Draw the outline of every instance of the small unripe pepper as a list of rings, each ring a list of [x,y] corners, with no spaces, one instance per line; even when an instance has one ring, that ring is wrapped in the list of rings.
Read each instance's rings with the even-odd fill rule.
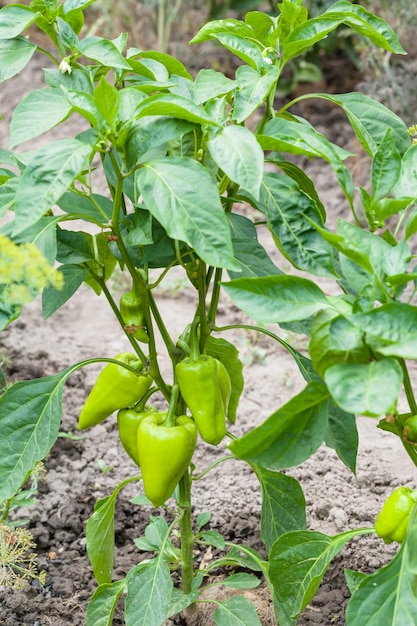
[[[174,418],[174,426],[167,425],[167,412],[154,412],[142,419],[139,424],[137,435],[138,456],[146,495],[156,508],[161,506],[172,494],[176,486],[186,471],[194,453],[197,437],[197,429],[192,419],[184,415]]]
[[[153,413],[157,412],[156,407],[145,405],[144,407],[140,408],[133,407],[119,410],[117,416],[119,436],[121,442],[125,450],[132,460],[139,466],[139,461],[137,441],[137,433],[139,425],[143,418],[148,416]]]
[[[415,415],[410,417],[406,420],[404,424],[403,435],[404,439],[409,443],[413,444],[417,444],[417,415]]]
[[[133,290],[131,290],[122,295],[120,302],[120,311],[125,327],[126,332],[133,335],[138,341],[145,343],[149,343],[149,339],[144,322],[144,314],[143,301],[141,296]]]
[[[376,533],[383,539],[385,543],[391,543],[395,541],[402,543],[406,536],[408,525],[412,511],[417,502],[417,491],[404,486],[394,490],[392,494],[388,497],[376,519],[375,526]]]
[[[111,415],[114,411],[134,405],[142,398],[152,383],[152,378],[148,375],[143,373],[143,365],[136,355],[129,353],[120,353],[114,359],[130,366],[134,371],[123,366],[112,363],[108,363],[100,373],[86,401],[79,417],[78,429],[83,430],[98,424]]]
[[[212,445],[217,445],[224,437],[226,433],[226,416],[231,393],[231,383],[229,375],[225,367],[219,360],[207,355],[201,355],[196,359],[188,356],[176,365],[176,375],[182,397],[189,408],[197,426],[199,432],[203,440]]]

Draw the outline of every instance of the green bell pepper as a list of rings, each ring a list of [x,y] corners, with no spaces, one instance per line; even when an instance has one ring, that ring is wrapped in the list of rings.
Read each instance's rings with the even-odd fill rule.
[[[137,408],[135,407],[119,410],[117,416],[119,436],[121,442],[125,450],[132,460],[139,466],[139,462],[137,440],[137,433],[139,425],[143,418],[148,416],[153,413],[157,412],[156,408],[146,404],[143,408]]]
[[[391,543],[395,541],[402,543],[406,536],[408,525],[413,509],[417,502],[417,491],[404,486],[395,489],[385,502],[382,509],[378,515],[375,524],[375,532],[387,543]]]
[[[120,353],[114,359],[128,365],[136,371],[133,371],[115,363],[108,363],[100,373],[84,405],[79,417],[78,430],[84,430],[100,423],[111,415],[114,411],[134,405],[141,399],[152,383],[152,378],[143,371],[143,365],[136,355],[129,353]]]
[[[222,440],[226,433],[226,418],[231,392],[231,383],[229,375],[225,367],[219,360],[207,355],[201,355],[196,359],[188,356],[176,365],[176,375],[182,397],[189,408],[202,438],[209,444],[216,445]]]
[[[149,343],[149,339],[144,322],[144,314],[143,301],[141,296],[133,290],[131,290],[122,295],[120,302],[120,312],[123,319],[125,331],[129,334],[131,334],[139,341],[145,343]]]
[[[139,424],[137,434],[137,444],[139,464],[141,469],[145,494],[156,508],[161,506],[172,494],[176,486],[186,471],[194,453],[197,437],[197,429],[192,419],[183,415],[175,418],[175,426],[166,426],[167,412],[154,412],[142,419]]]

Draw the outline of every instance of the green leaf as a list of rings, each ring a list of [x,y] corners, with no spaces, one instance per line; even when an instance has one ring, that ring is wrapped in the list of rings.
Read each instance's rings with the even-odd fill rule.
[[[346,0],[341,0],[331,6],[326,12],[319,16],[303,22],[293,29],[284,42],[282,55],[284,63],[299,55],[306,50],[311,48],[316,43],[327,37],[329,33],[335,30],[339,25],[344,24],[360,34],[368,38],[377,46],[394,53],[405,54],[393,29],[384,21],[358,5]]]
[[[236,81],[234,81],[226,77],[223,73],[210,69],[201,69],[197,75],[194,84],[194,100],[197,105],[201,104],[218,97],[230,93],[237,85]]]
[[[37,48],[37,46],[28,41],[25,37],[20,36],[13,39],[0,40],[0,82],[4,81],[9,78],[17,74],[28,64]]]
[[[264,165],[264,157],[263,152],[253,133],[246,128],[240,126],[230,125],[225,127],[218,133],[212,136],[208,142],[208,149],[212,157],[215,162],[231,180],[248,191],[257,201],[259,198],[259,193],[263,177]]]
[[[98,107],[93,96],[88,93],[80,92],[69,88],[65,85],[61,85],[61,89],[70,106],[78,113],[87,120],[92,127],[99,130],[105,129],[105,119]]]
[[[56,269],[64,276],[64,283],[62,288],[58,289],[55,288],[51,285],[46,286],[43,290],[42,297],[42,310],[44,319],[47,319],[70,299],[82,284],[86,277],[86,269],[80,265],[72,264],[67,264]]]
[[[94,2],[97,0],[66,0],[64,4],[63,5],[63,10],[65,15],[66,15],[72,11],[75,11],[86,8]]]
[[[63,121],[70,115],[72,108],[68,101],[60,90],[50,87],[33,91],[26,96],[16,107],[12,116],[10,131],[10,148],[36,137],[49,130]]]
[[[225,367],[231,380],[232,386],[232,391],[229,403],[227,418],[234,425],[240,398],[244,387],[243,365],[239,357],[239,352],[233,344],[222,338],[210,336],[206,341],[205,350],[207,354],[221,361]]]
[[[393,190],[393,193],[396,198],[402,198],[407,197],[411,199],[417,197],[417,144],[414,144],[406,151],[402,158],[400,175],[397,183]]]
[[[70,374],[74,371],[74,367],[70,367],[59,373],[48,377],[19,382],[8,388],[6,392],[0,397],[0,456],[2,460],[0,468],[0,502],[11,498],[26,480],[29,473],[37,463],[46,457],[56,440],[58,435],[62,411],[62,395],[63,387]]]
[[[245,596],[233,596],[225,601],[217,604],[219,605],[214,614],[214,621],[217,626],[261,626],[261,622],[254,606]]]
[[[275,412],[259,426],[240,438],[232,441],[229,445],[231,452],[238,458],[255,463],[261,467],[279,470],[300,464],[314,453],[322,443],[326,434],[328,426],[328,406],[329,394],[324,384],[320,382],[311,382],[299,393]]]
[[[53,207],[76,177],[87,165],[91,151],[91,147],[75,139],[64,139],[46,145],[37,151],[20,177],[16,195],[15,210],[15,225],[14,234],[17,234],[35,222],[45,213]]]
[[[347,585],[352,596],[359,585],[368,575],[358,571],[352,570],[345,568],[344,571],[345,576]]]
[[[322,224],[321,216],[318,212],[314,201],[300,189],[296,181],[286,175],[270,173],[264,174],[258,206],[267,216],[268,224],[276,244],[281,253],[296,267],[310,272],[320,276],[336,277],[331,246],[322,235],[322,229],[314,227],[316,223]]]
[[[159,94],[149,97],[139,104],[136,110],[135,117],[138,119],[142,117],[158,115],[162,116],[166,115],[198,124],[207,124],[216,126],[220,126],[215,120],[206,113],[203,107],[199,106],[190,100],[181,96],[173,94]]]
[[[392,130],[388,128],[385,135],[380,144],[375,154],[372,162],[371,179],[374,197],[373,202],[381,199],[387,195],[393,188],[399,179],[401,168],[401,157],[393,138]]]
[[[206,23],[190,41],[189,44],[200,43],[215,39],[220,34],[233,34],[240,37],[247,38],[253,38],[254,32],[250,26],[239,20],[233,19],[226,19],[222,20],[214,20]]]
[[[295,531],[284,534],[277,540],[272,548],[269,558],[270,567],[269,571],[271,582],[275,590],[278,600],[290,614],[292,618],[296,618],[305,607],[311,602],[317,591],[328,566],[333,558],[339,553],[348,541],[356,536],[373,532],[373,529],[365,529],[350,531],[331,537],[319,532],[309,531]]]
[[[363,94],[356,92],[336,95],[322,94],[314,94],[314,97],[325,99],[335,103],[343,108],[350,122],[359,142],[370,156],[374,156],[377,151],[379,146],[385,135],[387,128],[391,128],[393,137],[398,151],[401,155],[410,147],[411,141],[408,133],[406,124],[394,113],[382,104]]]
[[[125,580],[119,580],[109,584],[103,584],[98,587],[93,594],[87,606],[86,619],[86,626],[112,626],[114,614],[116,607],[125,587]]]
[[[82,219],[96,223],[99,225],[106,224],[111,219],[113,210],[113,202],[106,197],[93,193],[90,198],[71,191],[63,194],[56,204],[67,214],[73,215],[74,219]]]
[[[381,361],[375,361],[368,364],[346,364],[336,365],[328,369],[325,374],[325,381],[332,396],[338,406],[345,411],[373,417],[377,417],[394,409],[402,387],[403,377],[402,369],[397,360],[387,358]]]
[[[355,475],[356,471],[356,462],[359,439],[355,414],[343,411],[331,401],[329,409],[329,417],[328,432],[325,439],[328,446],[334,449],[341,460]]]
[[[210,265],[235,270],[239,268],[234,258],[228,222],[222,207],[219,194],[216,186],[207,170],[198,162],[186,157],[169,157],[169,158],[148,162],[137,172],[137,183],[147,208],[164,228],[171,238],[189,243],[203,260]]]
[[[144,51],[133,48],[129,48],[127,52],[127,58],[137,55],[144,59],[151,59],[156,61],[165,66],[169,74],[179,76],[186,79],[192,80],[192,76],[181,62],[174,57],[166,53],[160,51],[148,50]]]
[[[254,469],[261,485],[262,491],[261,537],[269,553],[276,539],[282,534],[288,531],[306,529],[306,523],[305,498],[301,487],[297,480],[287,475],[260,467],[255,465]]]
[[[353,593],[347,608],[346,617],[346,626],[377,626],[381,624],[392,626],[414,626],[415,622],[417,599],[417,593],[415,584],[417,573],[417,554],[416,550],[417,528],[417,522],[415,508],[409,526],[406,540],[399,551],[388,565],[363,578]]]
[[[39,13],[33,11],[28,7],[20,5],[5,5],[0,11],[0,39],[11,40],[19,35],[34,22],[39,15]]]
[[[88,233],[81,231],[71,231],[60,228],[58,229],[56,234],[58,243],[58,249],[56,259],[58,262],[66,264],[75,264],[89,261],[94,258],[92,247],[92,237]]]
[[[240,268],[241,272],[236,272],[229,270],[228,274],[231,279],[242,277],[259,277],[264,276],[279,275],[283,273],[272,261],[265,249],[257,239],[246,237],[244,238],[232,238],[233,250],[235,258]]]
[[[249,66],[255,69],[262,69],[267,64],[262,54],[261,46],[252,38],[249,40],[245,37],[229,33],[217,33],[214,37],[221,45],[241,59]]]
[[[87,521],[86,528],[86,543],[88,556],[93,570],[94,575],[99,585],[111,582],[113,570],[115,539],[115,522],[114,520],[116,499],[122,488],[133,479],[127,479],[121,483],[116,487],[111,495],[97,501],[94,507],[94,511]]]
[[[329,301],[319,287],[310,280],[299,277],[284,275],[254,278],[239,278],[226,283],[221,283],[224,289],[235,303],[240,308],[248,315],[258,322],[267,323],[276,323],[304,320],[321,310],[331,306]]]
[[[119,51],[116,45],[110,40],[99,37],[90,36],[79,41],[78,48],[79,52],[87,58],[97,62],[107,67],[119,69],[131,70],[131,66],[129,64]]]
[[[96,254],[95,258],[87,263],[87,267],[105,282],[110,278],[117,264],[117,259],[113,254],[107,238],[104,233],[99,233],[95,235],[95,248]],[[90,271],[85,278],[85,282],[99,295],[101,292],[101,284],[96,279]]]
[[[229,588],[244,589],[252,589],[257,588],[260,584],[260,579],[252,574],[244,573],[240,573],[236,574],[233,574],[224,579],[221,584]]]
[[[330,164],[335,172],[339,183],[350,201],[352,201],[353,191],[353,184],[349,170],[343,165],[343,160],[353,155],[331,142],[306,121],[301,119],[294,120],[283,117],[275,117],[266,124],[262,134],[257,136],[260,145],[266,150],[271,150],[322,158]]]
[[[201,538],[206,542],[211,545],[220,550],[224,550],[225,546],[225,541],[223,537],[219,532],[211,530],[201,532]]]
[[[102,77],[94,92],[94,101],[99,111],[111,127],[114,123],[118,113],[120,102],[120,91],[115,87],[106,81],[104,77]]]
[[[268,66],[266,73],[261,73],[251,67],[243,65],[236,70],[236,80],[238,88],[235,94],[232,118],[239,124],[245,121],[266,99],[269,93],[278,80],[279,74],[279,69],[275,66]]]
[[[294,179],[298,185],[301,191],[302,191],[313,200],[318,212],[321,216],[324,222],[326,218],[326,213],[323,205],[318,195],[313,182],[309,177],[302,169],[292,162],[283,160],[281,154],[278,159],[273,153],[268,156],[267,161],[270,161],[274,163],[288,176]]]
[[[350,321],[367,334],[366,340],[371,346],[373,350],[386,356],[395,356],[408,359],[417,359],[417,308],[406,303],[394,302],[390,302],[368,312],[351,316]]]
[[[202,530],[200,529],[205,526],[211,520],[211,516],[212,516],[210,512],[203,512],[205,513],[198,514],[197,517],[197,526],[198,530]]]
[[[171,594],[168,607],[167,614],[167,618],[173,617],[181,613],[188,607],[195,603],[199,597],[199,591],[193,591],[189,594],[185,594],[178,589],[174,587]]]
[[[125,620],[126,626],[162,626],[169,613],[170,599],[173,587],[169,569],[164,560],[159,556],[144,564],[140,564],[131,570],[127,576],[127,594],[125,602]]]

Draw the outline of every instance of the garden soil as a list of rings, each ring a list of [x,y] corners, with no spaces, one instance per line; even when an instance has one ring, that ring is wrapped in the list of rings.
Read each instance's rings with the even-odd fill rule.
[[[83,433],[76,432],[78,415],[100,369],[96,363],[74,373],[65,386],[61,435],[45,461],[46,475],[34,505],[18,513],[30,519],[28,526],[37,545],[38,567],[47,573],[45,587],[34,584],[21,591],[0,588],[0,626],[80,626],[84,625],[87,603],[96,585],[86,552],[85,526],[97,500],[106,496],[123,480],[135,474],[136,469],[119,444],[114,416],[98,426]],[[323,446],[301,466],[286,471],[301,483],[306,497],[308,528],[332,535],[354,528],[371,527],[387,495],[398,485],[417,486],[412,466],[395,437],[378,429],[376,419],[357,418],[360,439],[356,476],[344,466],[333,450]],[[0,335],[0,346],[7,356],[7,373],[10,381],[51,375],[78,361],[94,357],[110,357],[130,348],[105,301],[87,287],[82,287],[71,300],[49,319],[44,322],[39,299],[28,305],[20,318]],[[229,429],[238,437],[260,423],[303,387],[303,381],[292,359],[281,347],[265,337],[242,331],[229,331],[224,336],[239,348],[244,367],[245,388],[240,403],[236,425]],[[211,511],[210,528],[221,532],[228,541],[263,550],[260,534],[261,495],[259,485],[248,465],[236,460],[230,460],[219,465],[193,487],[194,514]],[[397,550],[372,534],[352,540],[330,565],[317,595],[300,617],[299,625],[342,625],[349,594],[344,575],[344,568],[370,573],[388,562]],[[142,535],[150,515],[167,513],[132,504],[131,499],[142,492],[141,483],[134,483],[123,489],[117,499],[115,535],[116,540],[115,579],[123,578],[132,566],[151,555],[139,551],[132,540]],[[174,269],[158,287],[156,297],[171,335],[176,338],[193,317],[195,292]],[[0,109],[5,118],[0,124],[0,147],[8,148],[8,114],[27,90],[42,86],[41,58],[19,77],[0,85]],[[344,147],[357,149],[342,112],[312,103],[301,112],[330,138]],[[304,163],[314,181],[332,222],[340,215],[348,217],[345,204],[331,171],[319,162]],[[262,586],[247,593],[257,607],[262,625],[276,624],[267,590]],[[217,450],[200,442],[194,459],[198,473],[226,451],[222,443]],[[220,303],[218,325],[248,322],[247,318],[225,297]],[[259,238],[277,263],[286,272],[291,268],[278,254],[268,233],[264,231]],[[271,328],[303,353],[307,350],[307,338]],[[193,617],[194,626],[215,624],[211,610],[206,608]],[[221,553],[210,548],[195,553],[196,565],[209,562]],[[359,151],[351,166],[359,177],[366,176],[367,161]],[[121,293],[126,286],[120,274],[109,283],[114,293]],[[210,590],[210,597],[218,600],[226,598],[229,592],[222,586]],[[170,364],[160,344],[161,371],[169,378]],[[55,136],[74,134],[74,122],[69,120]],[[114,618],[115,626],[124,624],[120,607]],[[340,78],[350,75],[343,67],[334,73]],[[181,616],[169,623],[185,624]],[[333,287],[324,281],[322,287],[331,291]]]

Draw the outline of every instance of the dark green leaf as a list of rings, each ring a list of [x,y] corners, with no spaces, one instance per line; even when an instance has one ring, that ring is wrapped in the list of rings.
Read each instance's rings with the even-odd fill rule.
[[[207,170],[198,162],[185,157],[172,157],[147,163],[137,172],[137,183],[147,208],[162,225],[171,238],[190,243],[201,258],[210,265],[235,270],[239,268],[234,258],[228,222],[223,210],[217,188]]]
[[[276,245],[288,260],[296,267],[321,276],[336,277],[331,246],[322,235],[322,231],[314,227],[315,223],[322,225],[321,216],[318,212],[314,201],[302,191],[294,180],[286,175],[268,173],[264,175],[258,207],[267,215],[269,225]]]
[[[244,312],[257,321],[265,323],[298,321],[306,319],[320,310],[332,306],[325,295],[315,283],[304,278],[285,275],[254,278],[239,278],[227,283],[222,283],[223,287],[232,299]]]
[[[60,289],[56,289],[51,285],[44,288],[42,295],[42,309],[44,319],[47,319],[70,299],[82,284],[86,277],[86,269],[80,265],[72,264],[60,266],[57,271],[63,275],[64,279],[64,286]]]
[[[310,531],[294,531],[282,535],[275,543],[270,554],[270,578],[279,602],[282,603],[292,618],[296,618],[303,609],[310,603],[317,591],[326,570],[331,561],[342,549],[348,541],[358,535],[373,532],[373,529],[358,529],[330,537],[322,533]]]
[[[287,475],[260,467],[255,465],[255,471],[261,485],[262,491],[261,537],[269,554],[273,544],[281,534],[294,530],[301,530],[306,528],[305,498],[301,487],[297,480]]]
[[[374,417],[390,412],[394,409],[402,387],[403,377],[403,371],[397,360],[387,358],[381,361],[375,361],[368,364],[350,364],[336,365],[328,369],[325,374],[325,381],[332,396],[338,406],[344,411]]]
[[[68,264],[72,263],[73,264],[81,263],[93,259],[94,257],[92,249],[92,236],[82,231],[71,231],[58,228],[57,233],[58,249],[56,258],[58,262]]]
[[[4,81],[19,73],[29,62],[37,48],[37,46],[28,41],[25,37],[20,36],[13,39],[0,40],[0,82]]]
[[[76,177],[87,165],[91,151],[91,147],[75,139],[64,139],[46,145],[37,151],[20,177],[16,195],[15,212],[15,229],[13,233],[17,234],[36,222],[39,218],[53,207]],[[32,193],[35,188],[37,193]]]
[[[102,584],[96,589],[87,606],[86,621],[86,626],[112,626],[113,622],[114,613],[118,603],[119,599],[123,592],[125,587],[125,580],[119,580],[109,584]]]
[[[62,412],[62,395],[63,387],[69,375],[73,372],[75,368],[71,367],[59,373],[48,377],[19,382],[10,387],[0,398],[0,456],[2,460],[0,470],[0,502],[11,498],[23,483],[36,463],[44,459],[57,439]]]
[[[373,200],[374,202],[383,198],[391,191],[399,179],[401,168],[401,157],[393,138],[392,131],[389,127],[385,135],[380,144],[375,154],[372,162],[371,179],[374,195]]]
[[[75,219],[79,218],[99,224],[105,224],[111,219],[113,208],[113,203],[107,197],[96,194],[92,194],[91,198],[77,194],[71,191],[63,194],[61,198],[57,202],[58,206],[66,213],[73,215]]]
[[[239,439],[234,440],[228,445],[231,451],[236,457],[255,463],[263,468],[280,469],[291,467],[303,462],[316,451],[323,441],[328,427],[328,406],[329,394],[324,384],[319,382],[310,382],[307,387],[274,413],[261,424]]]
[[[239,358],[239,352],[233,344],[222,338],[210,336],[207,340],[205,348],[206,353],[221,361],[227,370],[231,380],[232,388],[231,398],[230,398],[227,416],[229,421],[234,424],[236,420],[237,409],[239,404],[239,400],[244,386],[243,369],[243,365]]]
[[[214,614],[214,621],[217,626],[261,626],[261,622],[254,606],[245,596],[233,596],[225,601],[217,604],[217,608]]]
[[[359,440],[356,422],[356,418],[354,414],[345,412],[331,402],[329,406],[329,419],[328,432],[326,436],[326,444],[335,450],[342,462],[355,474],[356,472],[356,462]]]

